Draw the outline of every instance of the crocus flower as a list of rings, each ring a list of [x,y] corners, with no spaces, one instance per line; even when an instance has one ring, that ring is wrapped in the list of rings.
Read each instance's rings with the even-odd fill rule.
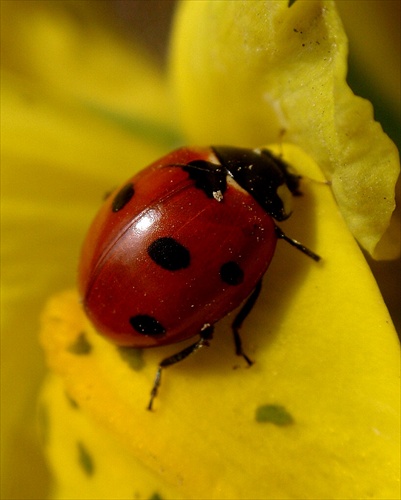
[[[359,244],[368,254],[393,257],[398,249],[393,237],[394,186],[399,172],[398,151],[374,120],[371,105],[353,94],[345,82],[347,42],[335,5],[330,1],[209,1],[181,3],[176,13],[167,77],[136,42],[123,40],[107,22],[100,2],[2,2],[2,72],[3,259],[2,416],[2,457],[4,498],[198,498],[397,498],[399,491],[399,350],[395,330]],[[303,175],[302,196],[295,201],[294,213],[283,228],[322,256],[322,263],[315,264],[282,243],[266,277],[261,299],[244,326],[244,341],[256,363],[248,370],[232,354],[229,318],[219,323],[212,346],[169,371],[155,412],[144,411],[157,362],[178,346],[140,352],[117,349],[96,333],[82,313],[74,284],[80,244],[103,194],[170,149],[183,144],[225,143],[254,147],[269,144]],[[46,375],[36,335],[39,313],[49,294],[70,287],[50,300],[42,315],[41,340],[51,375]],[[38,419],[45,460],[35,434]]]

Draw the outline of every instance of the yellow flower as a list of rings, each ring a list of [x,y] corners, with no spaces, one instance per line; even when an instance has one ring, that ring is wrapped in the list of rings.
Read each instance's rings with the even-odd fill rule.
[[[368,251],[394,255],[396,244],[378,243],[390,222],[398,164],[397,150],[373,120],[369,104],[352,95],[345,83],[346,40],[332,1],[221,1],[183,2],[176,15],[168,80],[137,42],[124,40],[108,22],[104,2],[2,2],[2,129],[3,205],[2,458],[3,498],[43,498],[51,490],[51,498],[395,498],[399,492],[399,426],[398,345],[394,329],[365,260],[349,230]],[[119,351],[95,333],[81,312],[75,291],[52,298],[43,316],[42,341],[53,374],[47,378],[40,398],[39,415],[47,457],[58,482],[52,491],[35,433],[35,401],[44,370],[36,340],[37,318],[43,303],[54,291],[74,286],[79,246],[103,194],[154,159],[183,142],[201,144],[224,142],[252,147],[278,141],[276,149],[306,177],[318,181],[329,177],[347,229],[328,187],[307,179],[285,231],[323,255],[323,264],[315,264],[283,244],[279,246],[258,304],[244,326],[244,341],[257,364],[247,371],[233,355],[227,318],[220,323],[211,347],[167,372],[154,413],[143,411],[158,361],[178,346],[130,354]]]

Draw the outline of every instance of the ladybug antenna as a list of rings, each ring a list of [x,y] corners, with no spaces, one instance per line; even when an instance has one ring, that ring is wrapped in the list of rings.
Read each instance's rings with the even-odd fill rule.
[[[306,247],[296,240],[288,237],[285,234],[279,227],[275,226],[275,229],[277,238],[283,239],[284,240],[299,250],[303,253],[317,262],[321,260],[321,257]]]

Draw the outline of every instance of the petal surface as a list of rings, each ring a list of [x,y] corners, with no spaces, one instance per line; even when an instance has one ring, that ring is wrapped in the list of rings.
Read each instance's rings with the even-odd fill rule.
[[[334,194],[344,218],[357,240],[372,254],[394,256],[400,250],[397,220],[380,249],[376,247],[389,226],[394,207],[394,187],[399,174],[399,158],[397,149],[374,120],[372,107],[369,102],[354,95],[346,82],[347,40],[333,2],[321,0],[306,1],[298,0],[290,6],[288,1],[229,1],[182,2],[176,19],[171,58],[171,79],[177,102],[178,116],[190,141],[256,146],[267,141],[276,141],[281,137],[300,146],[319,163],[327,179],[331,180]]]
[[[396,335],[375,283],[358,247],[345,224],[326,185],[306,180],[293,215],[281,228],[301,241],[324,257],[319,265],[281,241],[265,279],[261,298],[242,329],[244,346],[256,364],[248,370],[233,352],[229,317],[219,324],[211,346],[165,372],[154,412],[145,411],[156,367],[160,359],[179,350],[179,345],[142,351],[143,363],[129,365],[116,348],[95,333],[83,315],[75,291],[53,298],[43,316],[41,337],[50,368],[62,379],[64,389],[96,427],[99,437],[91,442],[90,455],[101,460],[101,447],[112,438],[116,440],[114,451],[123,460],[136,460],[152,472],[161,498],[261,498],[397,498],[399,491],[399,420],[399,348]],[[70,454],[57,453],[55,449],[61,448],[57,440],[48,442],[48,448],[58,472],[60,490],[75,498],[63,471],[78,467],[74,445],[83,431],[84,427],[76,429],[69,446]],[[297,161],[304,175],[317,179],[323,178],[316,165],[298,147],[284,146],[285,158],[290,162]],[[82,355],[72,348],[82,334],[91,348]],[[97,492],[107,477],[113,485],[112,471],[105,477],[103,472],[91,480]],[[116,494],[123,497],[127,482],[114,485]]]

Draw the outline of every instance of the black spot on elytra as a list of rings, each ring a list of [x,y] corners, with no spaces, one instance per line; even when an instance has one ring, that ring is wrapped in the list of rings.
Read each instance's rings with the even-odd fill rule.
[[[92,476],[94,472],[94,464],[93,460],[91,456],[87,450],[81,442],[77,442],[78,454],[78,462],[81,467],[87,476]]]
[[[162,335],[166,333],[166,331],[162,324],[157,321],[154,317],[147,315],[137,315],[132,317],[131,317],[129,321],[132,327],[139,333],[145,335]]]
[[[230,285],[238,285],[242,283],[244,278],[244,273],[240,266],[234,261],[230,261],[223,264],[220,269],[220,276],[222,281]]]
[[[73,354],[78,355],[89,355],[92,349],[92,345],[89,342],[86,337],[86,335],[83,331],[75,340],[75,341],[68,346],[68,351]]]
[[[135,192],[134,187],[132,183],[130,183],[121,188],[121,189],[114,198],[112,204],[112,210],[113,212],[117,212],[119,211],[126,206],[127,203],[131,200],[134,195]]]
[[[171,271],[177,271],[188,267],[190,263],[190,253],[188,249],[171,237],[161,237],[152,242],[147,249],[149,255],[154,262],[164,269]]]

